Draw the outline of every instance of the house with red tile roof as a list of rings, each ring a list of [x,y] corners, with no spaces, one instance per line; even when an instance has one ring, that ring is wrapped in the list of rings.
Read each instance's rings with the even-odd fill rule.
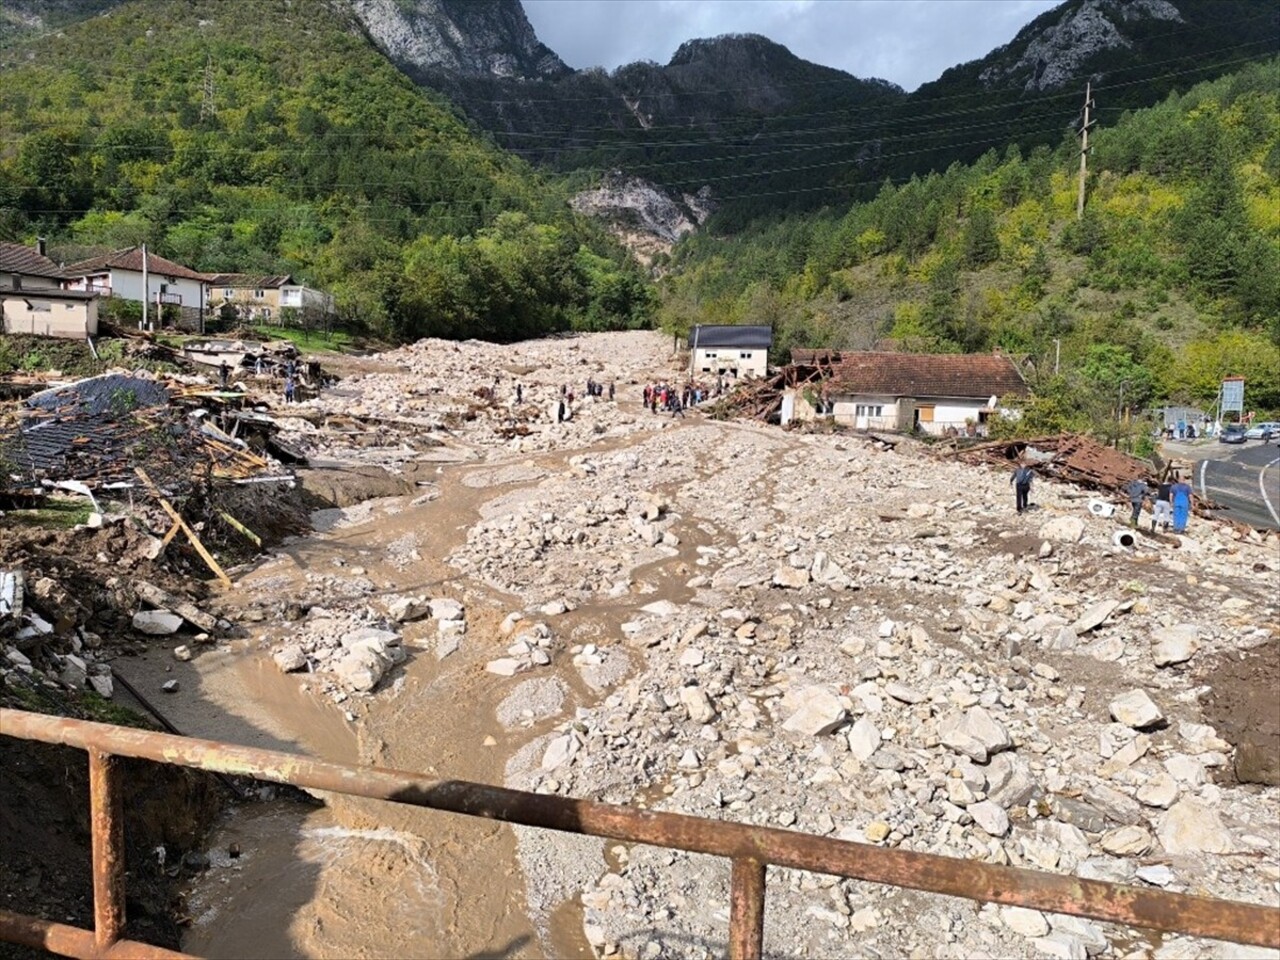
[[[1013,360],[1002,354],[917,354],[876,351],[845,351],[824,356],[822,384],[795,391],[790,405],[784,398],[783,419],[809,419],[827,415],[842,424],[868,430],[916,430],[937,435],[984,435],[989,418],[996,414],[1004,397],[1026,397],[1030,390]]]
[[[134,246],[68,265],[64,269],[65,287],[70,290],[96,292],[102,295],[155,305],[175,306],[203,314],[208,300],[208,279],[205,275],[138,246]]]

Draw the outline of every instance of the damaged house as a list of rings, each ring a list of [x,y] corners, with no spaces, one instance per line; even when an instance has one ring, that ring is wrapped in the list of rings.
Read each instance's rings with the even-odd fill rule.
[[[791,389],[783,396],[781,422],[831,417],[839,424],[866,430],[915,430],[936,435],[985,435],[987,421],[999,412],[1002,397],[1026,397],[1030,391],[1015,364],[1003,354],[917,354],[865,351],[824,354],[822,358],[823,380]]]

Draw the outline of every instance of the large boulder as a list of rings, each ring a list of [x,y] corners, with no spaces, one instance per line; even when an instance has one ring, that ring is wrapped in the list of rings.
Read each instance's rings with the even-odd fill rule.
[[[1135,689],[1112,700],[1108,707],[1111,717],[1118,722],[1135,729],[1141,729],[1153,726],[1163,721],[1164,716],[1161,710],[1143,690]]]
[[[791,693],[787,696],[795,708],[783,725],[784,730],[817,736],[833,732],[846,720],[847,713],[839,697],[827,687],[814,685]]]
[[[1059,516],[1047,521],[1040,527],[1039,536],[1041,540],[1068,543],[1076,543],[1083,537],[1085,527],[1084,521],[1077,517],[1071,516]]]
[[[180,616],[167,610],[149,610],[136,612],[131,620],[133,628],[145,634],[159,636],[171,635],[181,627],[183,620]]]

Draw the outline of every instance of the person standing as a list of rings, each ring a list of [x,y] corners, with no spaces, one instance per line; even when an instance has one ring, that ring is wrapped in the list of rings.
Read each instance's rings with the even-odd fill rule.
[[[612,403],[615,399],[615,381],[610,381],[608,388],[608,398]]]
[[[229,366],[225,360],[222,360],[219,366],[219,376],[220,388],[225,391],[227,389],[230,370]]]
[[[1172,520],[1171,483],[1167,480],[1158,484],[1153,504],[1152,531],[1154,533],[1159,525],[1163,530],[1168,531]]]
[[[1146,481],[1140,478],[1134,478],[1127,486],[1126,490],[1129,497],[1132,509],[1131,526],[1136,528],[1139,522],[1143,505],[1148,495],[1148,489]]]
[[[522,383],[517,382],[516,387],[516,402],[518,405],[523,403],[523,390]]]
[[[1173,524],[1173,532],[1180,534],[1185,532],[1192,504],[1192,488],[1185,480],[1180,477],[1171,485],[1170,492],[1172,502]]]
[[[1016,500],[1016,512],[1020,514],[1029,506],[1029,496],[1034,476],[1032,469],[1024,462],[1020,462],[1011,479],[1011,483],[1015,486]]]
[[[295,394],[295,381],[291,373],[286,377],[284,390],[285,402],[290,403],[294,402]]]

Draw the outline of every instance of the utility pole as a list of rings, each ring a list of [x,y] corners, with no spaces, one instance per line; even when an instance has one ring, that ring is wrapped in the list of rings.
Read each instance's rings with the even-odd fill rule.
[[[149,298],[148,267],[147,248],[145,243],[141,246],[142,252],[142,316],[140,329],[146,331],[148,327],[148,302]]]
[[[1055,360],[1054,373],[1056,377],[1059,374],[1060,364],[1060,338],[1054,338],[1055,348]]]
[[[200,121],[203,122],[207,117],[216,116],[216,105],[214,99],[214,80],[211,54],[207,54],[203,83],[203,93],[200,111]]]
[[[1077,219],[1082,221],[1085,201],[1085,190],[1087,170],[1088,138],[1089,129],[1097,120],[1090,122],[1090,110],[1094,105],[1091,96],[1091,83],[1087,81],[1085,98],[1079,135],[1081,139],[1079,180],[1077,210]]]

